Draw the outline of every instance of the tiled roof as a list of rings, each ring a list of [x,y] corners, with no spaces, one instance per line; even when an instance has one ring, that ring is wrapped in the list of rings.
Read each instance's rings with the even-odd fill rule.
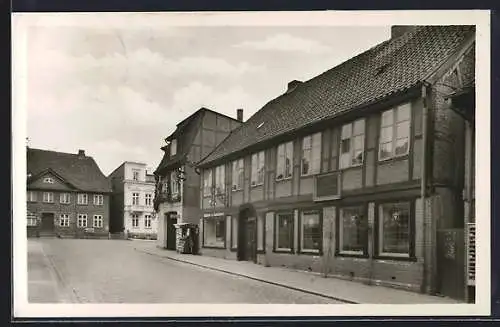
[[[256,144],[319,122],[327,119],[331,119],[340,114],[383,99],[416,86],[432,73],[462,45],[465,40],[474,30],[474,26],[422,26],[397,38],[388,40],[308,81],[299,85],[291,92],[280,96],[268,103],[239,128],[233,131],[215,150],[198,164],[207,165],[236,152],[242,151]]]
[[[80,156],[76,154],[65,153],[31,148],[27,148],[27,173],[35,176],[49,169],[53,171],[67,182],[79,190],[93,192],[111,192],[111,186],[109,181],[100,169],[92,157],[88,156]]]

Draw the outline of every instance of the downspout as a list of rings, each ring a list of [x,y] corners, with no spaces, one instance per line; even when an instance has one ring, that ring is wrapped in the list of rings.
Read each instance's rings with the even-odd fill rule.
[[[421,289],[422,293],[426,293],[427,290],[430,284],[429,272],[430,272],[429,265],[431,257],[430,253],[428,250],[429,247],[428,242],[431,240],[427,237],[429,225],[427,222],[426,202],[427,190],[427,169],[428,165],[427,162],[428,158],[427,153],[428,145],[427,147],[428,139],[428,115],[427,92],[428,83],[424,82],[421,89],[421,97],[423,106],[422,113],[422,155],[421,178],[421,186],[420,190],[422,218],[423,224],[423,240],[424,248],[423,255],[424,259],[423,270],[423,281]]]

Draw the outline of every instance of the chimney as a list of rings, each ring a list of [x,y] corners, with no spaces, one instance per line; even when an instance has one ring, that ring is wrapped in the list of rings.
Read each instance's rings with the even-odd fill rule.
[[[85,151],[81,149],[79,149],[78,152],[78,157],[85,157]]]
[[[391,27],[391,39],[396,38],[408,32],[410,32],[416,29],[419,26],[413,25],[394,25],[392,26]]]
[[[243,122],[243,109],[237,109],[237,120],[241,122]]]
[[[286,93],[287,94],[291,92],[299,85],[303,83],[303,82],[298,80],[294,80],[288,83],[288,87]]]

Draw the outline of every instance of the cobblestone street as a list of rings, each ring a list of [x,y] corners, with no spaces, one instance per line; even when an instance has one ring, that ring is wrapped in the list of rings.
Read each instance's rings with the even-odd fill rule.
[[[333,300],[241,277],[234,276],[150,255],[134,250],[138,242],[117,240],[91,240],[42,238],[28,240],[28,268],[29,284],[28,289],[30,302],[126,303],[255,303],[260,304],[271,303],[282,304],[291,303],[316,304],[337,303]]]

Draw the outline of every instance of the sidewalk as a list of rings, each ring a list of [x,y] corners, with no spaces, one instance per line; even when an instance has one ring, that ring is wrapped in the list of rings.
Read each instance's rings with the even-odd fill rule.
[[[427,295],[379,286],[371,286],[356,282],[348,281],[336,278],[325,278],[317,274],[292,270],[279,267],[267,267],[250,262],[223,259],[205,256],[182,254],[162,249],[156,247],[155,243],[141,243],[133,247],[137,251],[205,268],[260,281],[340,301],[346,303],[381,304],[457,304],[462,302],[447,298]]]

